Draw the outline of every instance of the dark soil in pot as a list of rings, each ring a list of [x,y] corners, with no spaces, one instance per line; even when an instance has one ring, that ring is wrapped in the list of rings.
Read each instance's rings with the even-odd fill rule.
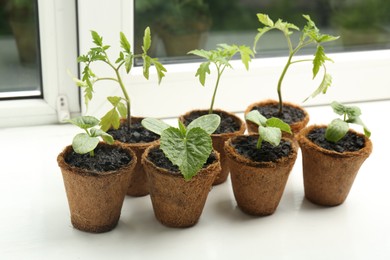
[[[114,137],[114,139],[123,143],[145,143],[152,142],[159,139],[158,135],[146,129],[142,126],[140,121],[138,122],[132,122],[131,126],[129,131],[128,127],[123,124],[121,124],[120,128],[116,129],[111,129],[106,132],[108,133]]]
[[[322,128],[316,128],[311,131],[307,134],[307,138],[319,146],[325,149],[335,151],[341,153],[348,151],[350,152],[357,151],[361,149],[365,146],[365,141],[363,137],[359,136],[352,132],[348,132],[343,138],[336,143],[330,142],[325,139],[326,126]]]
[[[218,109],[214,109],[213,113],[218,115],[221,117],[221,121],[220,125],[216,131],[211,135],[213,143],[213,148],[220,153],[221,172],[218,175],[213,184],[213,185],[217,185],[225,182],[228,176],[230,170],[227,163],[227,159],[225,154],[224,145],[225,141],[234,136],[236,136],[245,133],[246,126],[244,122],[238,117],[234,114],[229,112]],[[193,110],[180,117],[180,121],[187,125],[194,120],[200,116],[208,114],[209,110]]]
[[[256,148],[258,136],[250,136],[246,138],[244,137],[237,137],[232,145],[238,153],[248,158],[253,161],[258,162],[275,162],[279,159],[283,157],[288,156],[291,150],[291,143],[285,140],[281,140],[279,146],[274,147],[267,142],[263,142],[261,149]]]
[[[249,105],[245,111],[245,115],[254,110],[258,110],[261,114],[267,118],[275,117],[280,119],[289,124],[293,133],[295,134],[305,127],[309,121],[309,115],[306,110],[302,107],[298,105],[288,102],[283,102],[283,109],[282,114],[279,114],[279,105],[278,101],[274,100],[266,100],[258,102]],[[258,134],[258,126],[254,123],[247,120],[246,121],[247,126],[249,134],[250,133]],[[283,136],[288,137],[294,137],[283,132]]]
[[[300,109],[295,107],[293,107],[286,105],[283,106],[283,110],[282,114],[279,114],[279,108],[277,104],[268,104],[270,105],[260,106],[256,106],[251,110],[258,110],[264,117],[269,118],[274,117],[278,118],[282,120],[286,123],[290,125],[291,124],[299,122],[303,120],[305,116],[304,112]]]
[[[117,147],[99,146],[95,149],[95,153],[93,157],[88,154],[76,154],[73,150],[69,153],[65,159],[65,162],[72,166],[85,169],[92,172],[104,172],[113,171],[118,169],[123,166],[128,164],[131,160],[131,158],[127,152]]]
[[[147,176],[141,163],[141,158],[144,151],[151,145],[158,143],[159,140],[159,136],[152,132],[144,128],[141,123],[143,117],[132,117],[130,132],[126,124],[127,120],[122,118],[120,127],[117,129],[111,129],[106,131],[114,137],[114,139],[124,144],[129,147],[135,152],[138,159],[137,164],[134,171],[129,180],[127,195],[132,196],[144,196],[150,193],[149,192]]]
[[[221,117],[221,121],[220,125],[213,134],[217,134],[230,133],[241,130],[240,129],[240,125],[238,121],[233,118],[228,114],[221,111],[214,111],[214,115],[215,113]],[[193,112],[192,112],[185,116],[183,122],[186,126],[192,122],[194,120],[201,116],[208,114],[208,111],[202,110],[198,110]]]

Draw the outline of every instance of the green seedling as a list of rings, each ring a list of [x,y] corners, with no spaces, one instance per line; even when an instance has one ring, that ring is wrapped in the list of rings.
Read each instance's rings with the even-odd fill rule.
[[[249,69],[249,63],[251,60],[251,58],[254,54],[252,50],[248,46],[242,45],[241,46],[224,44],[219,44],[216,49],[207,51],[202,49],[203,50],[198,50],[198,49],[188,52],[188,54],[193,54],[208,60],[202,63],[201,63],[197,71],[195,76],[199,77],[199,81],[203,87],[205,84],[207,74],[210,74],[210,65],[214,64],[217,70],[217,79],[215,85],[210,107],[209,110],[209,114],[213,113],[213,109],[217,91],[221,77],[223,73],[226,68],[232,68],[230,61],[238,52],[241,56],[241,60],[247,70]]]
[[[255,109],[247,114],[245,118],[250,121],[258,125],[258,130],[259,136],[257,144],[257,148],[261,150],[262,142],[264,141],[268,142],[273,146],[278,146],[280,143],[282,135],[282,131],[292,134],[291,129],[289,125],[278,118],[273,117],[268,119],[262,115]]]
[[[332,120],[330,124],[329,124],[325,133],[325,137],[327,141],[331,142],[336,143],[340,140],[346,135],[349,130],[349,124],[356,124],[362,126],[366,137],[371,137],[371,132],[365,125],[360,118],[361,112],[360,108],[356,106],[346,106],[338,102],[334,101],[331,104],[333,111],[338,115],[342,116],[342,119],[338,118]]]
[[[191,122],[186,128],[183,123],[179,121],[179,126],[176,128],[169,125],[160,120],[152,118],[146,118],[142,121],[142,125],[147,129],[159,135],[160,135],[160,147],[166,156],[172,163],[178,167],[185,180],[189,180],[196,175],[206,162],[212,151],[212,140],[210,136],[218,127],[220,123],[220,116],[213,114],[209,114],[200,117]]]
[[[279,102],[279,113],[281,114],[283,110],[282,87],[283,80],[290,66],[297,63],[304,62],[312,62],[313,66],[312,71],[313,75],[313,79],[316,77],[320,69],[323,68],[324,72],[322,80],[317,89],[308,97],[304,100],[315,97],[321,93],[325,94],[332,83],[332,78],[326,69],[325,62],[328,61],[334,62],[327,56],[326,56],[324,48],[322,44],[327,42],[336,41],[339,37],[326,34],[321,34],[319,30],[311,19],[309,15],[302,15],[307,22],[301,33],[298,44],[294,47],[290,36],[296,31],[300,30],[296,25],[286,22],[279,19],[275,22],[268,17],[270,16],[260,13],[257,16],[259,21],[263,26],[262,28],[258,28],[258,33],[255,37],[253,50],[254,48],[254,52],[258,42],[263,35],[269,31],[277,29],[282,32],[287,42],[289,53],[287,61],[279,78],[277,86],[277,90]],[[293,60],[293,57],[303,48],[310,45],[316,45],[316,50],[313,59],[301,59]]]
[[[93,42],[95,46],[91,48],[87,54],[78,57],[78,62],[85,64],[82,74],[82,79],[74,79],[77,85],[83,88],[85,93],[84,97],[85,103],[88,107],[88,102],[92,99],[94,90],[94,84],[100,81],[107,80],[112,81],[117,83],[122,91],[123,97],[119,97],[115,96],[106,98],[114,107],[101,118],[100,124],[103,131],[106,131],[112,127],[117,130],[120,126],[120,118],[127,118],[127,128],[130,132],[131,118],[131,101],[123,81],[121,73],[123,69],[128,75],[133,67],[133,60],[136,58],[142,58],[143,62],[143,76],[147,79],[149,79],[149,69],[153,64],[157,72],[158,80],[159,85],[165,74],[166,70],[164,66],[159,62],[157,58],[151,58],[147,53],[151,45],[151,38],[150,29],[148,26],[144,32],[142,54],[134,54],[131,50],[131,46],[124,33],[120,32],[120,42],[121,50],[115,62],[110,59],[107,51],[111,46],[103,44],[103,39],[96,31],[91,31]],[[114,77],[98,77],[92,70],[91,65],[96,62],[103,62],[116,73]]]
[[[69,120],[69,122],[76,126],[80,127],[81,129],[85,130],[85,133],[80,133],[75,136],[72,142],[73,149],[76,153],[83,154],[89,153],[93,158],[94,154],[94,150],[99,143],[101,137],[105,142],[109,144],[113,144],[114,140],[112,136],[100,129],[95,128],[93,127],[98,126],[100,121],[96,118],[91,116],[80,116],[82,117],[77,117]]]

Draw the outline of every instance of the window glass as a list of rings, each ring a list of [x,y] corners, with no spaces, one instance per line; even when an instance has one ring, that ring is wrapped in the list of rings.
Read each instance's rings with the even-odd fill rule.
[[[302,19],[302,14],[309,14],[323,33],[341,36],[340,40],[328,45],[328,52],[339,52],[363,50],[386,49],[390,47],[390,0],[293,0],[226,0],[222,1],[204,0],[135,0],[135,48],[137,52],[142,43],[143,28],[150,25],[154,42],[150,54],[157,56],[165,63],[180,62],[192,58],[185,54],[190,50],[197,48],[212,49],[217,43],[240,44],[246,44],[252,47],[254,37],[260,24],[257,19],[256,14],[260,12],[268,14],[274,20],[280,18],[286,21],[293,23],[302,28],[306,20]],[[276,32],[261,40],[261,50],[258,55],[269,56],[285,55],[286,46],[280,33]]]
[[[41,81],[39,48],[38,25],[38,12],[37,1],[31,0],[0,0],[0,80],[0,99],[5,99],[21,97],[41,97]]]

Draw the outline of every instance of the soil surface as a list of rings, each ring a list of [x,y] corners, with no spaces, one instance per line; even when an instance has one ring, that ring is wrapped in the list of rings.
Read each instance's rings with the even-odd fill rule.
[[[112,135],[114,139],[123,143],[145,143],[152,142],[158,139],[159,139],[159,135],[156,134],[148,130],[142,126],[141,122],[135,122],[131,124],[130,130],[129,132],[128,127],[123,124],[117,129],[112,129],[107,131],[108,134]]]
[[[276,162],[280,158],[285,157],[289,155],[292,149],[291,144],[289,141],[282,140],[278,146],[274,147],[267,142],[263,141],[261,149],[256,148],[258,137],[256,136],[242,136],[235,139],[234,143],[232,143],[233,146],[238,153],[253,161],[260,162]]]
[[[307,138],[319,146],[325,149],[330,150],[332,150],[341,153],[348,151],[352,152],[353,151],[357,151],[361,149],[365,146],[365,142],[364,138],[357,135],[351,132],[349,132],[340,140],[336,143],[334,143],[330,142],[325,139],[325,134],[326,128],[324,127],[325,128],[321,128],[313,129],[307,136]]]
[[[148,157],[149,160],[159,167],[162,168],[166,169],[170,171],[179,173],[180,172],[178,166],[172,164],[172,163],[165,155],[162,150],[158,148],[159,149],[154,149],[149,152]],[[203,164],[203,168],[205,168],[216,160],[214,153],[211,153],[208,159],[204,165]]]
[[[282,120],[286,123],[291,125],[291,124],[302,121],[305,116],[304,112],[301,109],[293,107],[286,105],[283,106],[283,110],[282,114],[279,114],[279,109],[278,104],[271,104],[267,105],[258,107],[257,106],[252,109],[253,110],[258,110],[264,117],[269,118],[274,117],[278,118]]]
[[[226,114],[225,113],[217,111],[213,113],[216,114],[220,116],[221,118],[221,122],[219,126],[213,134],[231,133],[239,130],[240,129],[240,125],[235,120],[235,119]],[[208,111],[197,111],[192,113],[187,117],[185,119],[184,125],[187,125],[186,126],[192,122],[192,121],[201,116],[208,114]]]
[[[78,154],[73,151],[65,158],[65,162],[73,166],[85,169],[90,171],[103,172],[111,171],[116,170],[129,163],[132,159],[128,153],[124,150],[117,147],[111,146],[101,146],[97,145],[99,146],[95,150],[95,157],[90,157],[89,153],[85,154]]]

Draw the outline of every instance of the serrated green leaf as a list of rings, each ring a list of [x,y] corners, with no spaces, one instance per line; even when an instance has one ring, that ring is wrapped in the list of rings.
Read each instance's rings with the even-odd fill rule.
[[[110,96],[106,98],[108,99],[107,100],[115,107],[121,102],[121,97],[115,96]]]
[[[340,119],[334,119],[328,126],[325,133],[325,138],[330,142],[336,143],[337,142],[345,136],[349,129],[348,123]]]
[[[291,129],[289,125],[281,120],[281,119],[274,117],[271,118],[267,119],[266,124],[267,127],[271,127],[278,128],[282,131],[292,134]]]
[[[120,125],[120,119],[119,115],[115,107],[109,111],[101,118],[100,125],[102,130],[106,132],[107,131],[111,128],[118,129]]]
[[[209,59],[211,55],[211,52],[210,51],[202,50],[204,49],[200,50],[199,50],[195,49],[197,50],[192,50],[187,53],[187,54],[191,54],[207,59]]]
[[[170,127],[162,132],[160,143],[160,146],[164,153],[173,164],[178,166],[185,180],[189,180],[199,172],[207,160],[212,150],[212,141],[210,136],[205,131],[200,128],[191,128],[184,137],[180,130],[176,128]]]
[[[151,131],[156,134],[161,136],[162,132],[171,126],[167,124],[161,120],[154,118],[146,118],[141,121],[142,126],[147,129]]]
[[[267,127],[259,126],[259,134],[264,141],[266,141],[272,145],[275,146],[279,145],[282,135],[280,129],[275,127]]]
[[[325,56],[324,48],[320,45],[318,45],[317,48],[315,55],[315,57],[313,60],[313,79],[315,78],[318,73],[321,66],[323,66],[324,63],[326,59],[326,54]]]
[[[82,55],[78,57],[77,60],[78,63],[85,63],[89,62],[89,60],[88,56],[84,55]]]
[[[143,74],[146,79],[149,79],[149,71],[151,64],[151,59],[150,57],[146,55],[142,55],[143,59]]]
[[[133,64],[133,55],[131,54],[129,55],[125,55],[124,59],[125,69],[127,74],[131,71]]]
[[[258,126],[263,125],[261,126],[266,126],[267,118],[260,114],[261,113],[257,110],[251,110],[245,117],[245,119],[250,121],[258,125]]]
[[[246,70],[250,69],[249,68],[249,62],[251,61],[251,57],[255,55],[254,54],[252,50],[247,46],[243,45],[239,46],[239,51],[241,56],[241,60],[242,62],[245,66]]]
[[[94,44],[101,47],[102,46],[103,46],[102,38],[97,32],[92,30],[91,33],[93,41]]]
[[[187,131],[192,130],[190,129],[198,127],[202,129],[207,133],[210,134],[214,133],[220,124],[221,120],[220,116],[219,116],[215,114],[208,114],[199,117],[192,121],[187,127]]]
[[[99,120],[96,118],[92,116],[82,116],[74,118],[67,120],[74,125],[79,127],[85,130],[98,125],[99,124]]]
[[[88,134],[84,133],[80,133],[75,136],[72,142],[72,146],[74,151],[79,154],[83,154],[88,153],[94,150],[97,146],[99,142],[99,139],[97,138],[90,137]]]
[[[306,102],[309,98],[313,98],[322,93],[322,94],[326,94],[326,93],[328,89],[331,85],[332,83],[332,79],[331,75],[326,73],[324,76],[322,81],[318,88],[308,97],[302,102]]]
[[[164,71],[165,72],[167,72],[166,68],[159,62],[157,58],[155,58],[151,60],[151,62],[155,67],[157,72],[158,78],[158,84],[160,84],[162,80],[162,79],[165,75]]]
[[[122,48],[125,52],[129,54],[130,52],[131,54],[131,46],[128,40],[123,32],[120,32],[120,44]]]
[[[127,109],[126,105],[122,102],[121,102],[117,104],[117,109],[119,113],[121,118],[127,118]]]
[[[266,26],[272,27],[274,26],[274,22],[271,20],[267,14],[258,13],[257,15],[259,22],[265,25]]]
[[[143,42],[143,46],[142,48],[145,54],[148,51],[151,45],[151,36],[150,29],[151,28],[147,27],[144,32]]]
[[[206,76],[206,74],[210,74],[210,70],[209,65],[210,67],[210,62],[208,61],[206,62],[201,63],[195,75],[199,77],[199,80],[202,86],[206,85],[205,84]]]

